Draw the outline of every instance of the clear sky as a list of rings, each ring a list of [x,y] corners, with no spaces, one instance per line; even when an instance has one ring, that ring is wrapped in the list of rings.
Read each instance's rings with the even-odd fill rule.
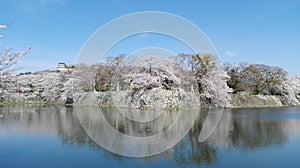
[[[81,48],[90,35],[101,26],[115,18],[135,12],[148,11],[159,11],[172,13],[188,19],[202,29],[210,39],[218,51],[221,59],[225,61],[236,62],[245,61],[249,63],[262,63],[271,65],[279,66],[285,69],[291,74],[300,74],[300,0],[283,0],[279,1],[275,0],[218,0],[205,1],[199,0],[191,0],[187,1],[179,0],[110,0],[102,1],[50,0],[0,0],[0,24],[7,24],[13,21],[6,30],[1,30],[0,33],[5,35],[1,40],[1,47],[14,47],[15,51],[24,50],[26,46],[31,45],[35,46],[34,50],[29,53],[20,63],[21,71],[30,71],[48,69],[55,69],[58,62],[65,62],[68,64],[74,64]],[[115,47],[109,54],[130,53],[139,48],[152,45],[148,47],[166,47],[176,53],[187,52],[184,47],[180,48],[177,44],[166,46],[169,39],[155,35],[141,35],[128,40],[127,45],[123,44]]]

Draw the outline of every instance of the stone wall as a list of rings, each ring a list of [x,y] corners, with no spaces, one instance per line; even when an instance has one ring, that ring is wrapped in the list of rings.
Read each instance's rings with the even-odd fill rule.
[[[263,95],[241,95],[236,94],[232,95],[231,103],[230,107],[242,107],[240,108],[247,107],[274,107],[291,106],[295,106],[300,105],[299,102],[296,102],[292,104],[286,100],[287,99],[283,96],[279,96]]]

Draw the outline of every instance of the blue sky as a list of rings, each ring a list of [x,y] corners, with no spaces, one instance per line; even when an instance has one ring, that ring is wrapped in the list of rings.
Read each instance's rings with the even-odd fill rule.
[[[89,37],[95,31],[101,26],[115,18],[135,12],[148,11],[159,11],[172,13],[188,19],[202,29],[210,39],[218,51],[220,58],[225,61],[236,62],[245,61],[249,63],[261,63],[272,65],[279,66],[285,69],[291,74],[300,74],[300,1],[290,0],[239,1],[237,0],[215,1],[189,0],[191,1],[167,0],[122,0],[88,1],[54,0],[0,0],[0,7],[1,15],[0,20],[0,24],[6,24],[14,21],[6,30],[2,30],[0,33],[6,35],[1,40],[1,48],[6,47],[14,47],[15,51],[23,50],[26,46],[31,45],[35,46],[34,50],[29,53],[20,63],[21,71],[31,71],[47,69],[55,69],[58,62],[65,62],[68,64],[74,64],[81,48]],[[109,54],[114,55],[121,53],[130,53],[140,48],[147,47],[159,47],[166,48],[176,53],[185,52],[189,51],[180,43],[166,37],[150,34],[145,34],[130,38],[114,47]]]

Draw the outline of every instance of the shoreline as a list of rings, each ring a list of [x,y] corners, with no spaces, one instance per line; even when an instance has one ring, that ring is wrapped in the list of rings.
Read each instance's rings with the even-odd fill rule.
[[[106,105],[96,105],[74,104],[70,104],[56,103],[50,102],[52,103],[46,102],[0,102],[0,106],[10,106],[19,105],[38,106],[64,106],[69,107],[80,106],[91,107],[110,108],[116,108],[116,106],[112,104],[110,105],[104,104]],[[272,106],[268,105],[270,106],[237,106],[219,107],[212,107],[215,108],[234,109],[245,109],[264,108],[291,108],[295,107],[296,108],[300,108],[300,105],[286,105],[276,106]],[[173,110],[188,109],[195,108],[195,106],[191,106],[193,107],[183,107],[165,108],[162,107],[158,109],[167,110]],[[150,108],[146,109],[138,109],[141,110],[147,110],[152,109],[154,108]],[[123,108],[131,108],[129,107],[120,107]],[[139,108],[134,108],[137,109]]]

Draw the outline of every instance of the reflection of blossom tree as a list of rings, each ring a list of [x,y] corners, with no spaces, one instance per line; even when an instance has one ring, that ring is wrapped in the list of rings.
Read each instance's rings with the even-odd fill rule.
[[[217,158],[217,149],[208,142],[206,141],[201,143],[198,141],[198,137],[201,131],[204,122],[206,118],[209,111],[208,109],[202,109],[200,114],[196,120],[194,126],[183,141],[175,146],[174,153],[174,158],[178,164],[183,165],[195,165],[208,164],[212,164]]]

